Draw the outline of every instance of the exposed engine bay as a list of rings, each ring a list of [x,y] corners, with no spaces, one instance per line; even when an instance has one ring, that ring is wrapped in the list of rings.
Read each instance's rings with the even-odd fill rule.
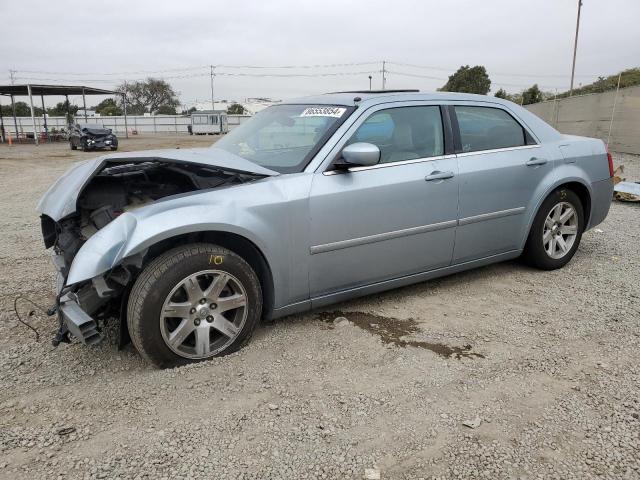
[[[122,316],[123,295],[142,266],[143,255],[133,258],[104,275],[69,289],[63,288],[74,258],[85,242],[120,215],[152,203],[164,198],[201,190],[208,190],[262,178],[260,174],[231,172],[218,167],[162,160],[128,161],[119,160],[106,162],[89,180],[78,196],[76,209],[74,213],[56,222],[46,215],[41,216],[44,241],[47,248],[53,247],[53,258],[59,273],[58,286],[58,301],[63,294],[77,303],[85,313],[99,319]],[[76,336],[80,335],[85,343],[94,343],[102,339],[97,325],[87,317],[86,330],[71,332]],[[57,337],[58,341],[65,341],[67,333],[61,325],[61,331]]]
[[[206,190],[233,184],[243,183],[260,176],[246,173],[234,173],[211,167],[182,163],[178,164],[164,161],[127,162],[107,163],[88,183],[78,198],[77,210],[75,214],[62,220],[57,225],[46,216],[42,217],[45,245],[48,248],[54,245],[56,253],[63,255],[65,267],[69,267],[76,254],[85,241],[124,212],[130,211],[166,197],[199,190]]]

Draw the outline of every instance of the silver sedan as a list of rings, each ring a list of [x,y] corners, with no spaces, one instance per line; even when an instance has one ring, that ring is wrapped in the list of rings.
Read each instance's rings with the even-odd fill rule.
[[[424,94],[414,91],[328,93],[267,108],[208,148],[111,154],[76,165],[51,187],[39,203],[45,247],[51,248],[59,277],[56,306],[61,326],[55,341],[67,341],[70,335],[89,345],[101,341],[104,321],[120,321],[123,343],[131,339],[140,353],[154,365],[168,367],[234,352],[247,343],[260,319],[274,318],[520,256],[529,264],[545,270],[563,267],[577,251],[583,231],[602,222],[608,213],[612,191],[612,162],[601,140],[563,135],[526,110],[498,98],[450,93]]]

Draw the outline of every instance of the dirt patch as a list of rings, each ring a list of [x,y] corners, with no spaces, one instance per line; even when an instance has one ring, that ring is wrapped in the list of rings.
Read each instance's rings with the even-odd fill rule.
[[[364,312],[348,312],[334,311],[320,313],[319,317],[322,321],[333,323],[336,318],[343,317],[359,327],[380,337],[384,344],[393,344],[400,347],[410,346],[429,350],[443,357],[460,359],[465,358],[486,358],[481,354],[472,351],[472,346],[468,344],[461,347],[448,345],[441,343],[412,340],[403,338],[419,332],[418,322],[412,318],[405,320],[390,317],[386,317]]]

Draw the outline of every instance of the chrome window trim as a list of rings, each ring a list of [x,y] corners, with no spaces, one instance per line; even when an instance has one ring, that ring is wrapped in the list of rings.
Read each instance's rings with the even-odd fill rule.
[[[342,174],[348,172],[350,173],[375,169],[419,163],[424,163],[432,161],[456,158],[456,154],[450,154],[448,155],[443,155],[432,157],[425,157],[414,159],[400,161],[381,163],[371,166],[351,167],[345,170],[330,170],[322,172],[325,176],[338,174]]]
[[[486,213],[468,217],[462,218],[458,220],[458,225],[462,226],[487,220],[490,220],[504,217],[519,214],[525,211],[526,207],[523,206],[510,209]]]
[[[336,157],[351,137],[364,122],[372,115],[382,110],[409,107],[440,107],[444,104],[438,100],[428,100],[412,99],[414,100],[390,101],[368,105],[361,111],[356,110],[327,143],[325,148],[330,142],[334,144],[323,154],[324,147],[318,153],[318,157],[322,154],[322,158],[316,167],[311,170],[315,173],[320,173],[327,174]],[[351,122],[343,131],[342,128],[349,122]],[[315,163],[315,157],[310,164]],[[436,159],[436,157],[428,157],[431,159]],[[443,131],[443,142],[444,140],[444,129]]]
[[[535,145],[528,145],[512,147],[508,147],[496,149],[482,150],[470,152],[463,152],[456,154],[445,155],[400,161],[383,163],[370,166],[354,167],[344,170],[328,170],[321,173],[326,176],[347,173],[348,171],[350,173],[375,169],[419,163],[432,161],[449,159],[459,157],[465,157],[484,154],[498,153],[510,151],[541,148],[541,145],[537,144]]]
[[[312,246],[310,248],[310,253],[313,255],[357,246],[413,235],[440,230],[457,226],[457,219],[448,221],[415,227],[376,234],[323,244]]]
[[[464,157],[482,154],[492,153],[496,153],[508,151],[541,148],[540,143],[535,145],[527,145],[512,147],[507,147],[495,149],[481,150],[469,152],[461,152],[456,155],[459,157]]]

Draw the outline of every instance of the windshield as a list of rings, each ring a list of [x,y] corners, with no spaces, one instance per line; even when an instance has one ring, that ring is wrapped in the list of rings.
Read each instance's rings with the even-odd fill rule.
[[[320,105],[276,105],[268,108],[259,113],[245,123],[235,129],[213,145],[214,148],[220,148],[264,167],[283,173],[301,172],[325,141],[346,118],[351,111],[348,107]]]

